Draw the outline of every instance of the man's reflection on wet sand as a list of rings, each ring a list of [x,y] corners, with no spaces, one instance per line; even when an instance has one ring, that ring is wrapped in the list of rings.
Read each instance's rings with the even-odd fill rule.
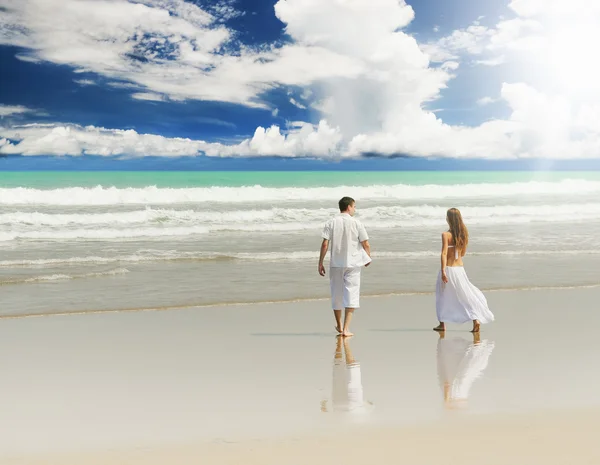
[[[321,406],[321,412],[344,412],[352,414],[358,414],[368,412],[372,407],[372,403],[364,401],[364,398],[360,365],[353,356],[350,345],[351,338],[338,336],[336,339],[336,346],[333,363],[333,375],[331,407],[328,407],[328,401],[322,401]]]
[[[437,365],[439,382],[443,392],[445,407],[450,409],[466,407],[470,390],[475,380],[481,376],[486,368],[495,345],[493,341],[481,340],[479,333],[474,333],[472,341],[458,337],[446,338],[442,331],[437,344]]]

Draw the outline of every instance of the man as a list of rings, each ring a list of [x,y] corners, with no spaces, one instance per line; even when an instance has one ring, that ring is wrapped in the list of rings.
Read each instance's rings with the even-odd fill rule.
[[[336,329],[341,336],[348,337],[353,335],[349,330],[350,323],[353,315],[354,309],[359,308],[361,267],[370,265],[371,255],[367,232],[361,222],[353,218],[356,211],[355,201],[349,197],[343,197],[339,202],[340,214],[328,221],[323,230],[322,235],[323,239],[320,252],[318,271],[322,277],[326,274],[323,262],[331,241],[330,266],[330,279],[332,306],[336,323]],[[341,312],[345,308],[344,324],[342,328]]]

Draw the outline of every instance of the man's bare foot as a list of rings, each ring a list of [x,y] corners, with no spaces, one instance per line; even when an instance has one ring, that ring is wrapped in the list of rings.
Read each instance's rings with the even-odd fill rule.
[[[325,400],[321,401],[321,412],[326,413],[328,412],[327,406],[327,402],[328,401]]]
[[[341,336],[343,332],[340,326],[335,326],[336,331],[337,331]]]
[[[342,334],[343,337],[350,337],[354,336],[354,334],[346,330]]]
[[[433,328],[434,331],[438,331],[441,332],[445,331],[445,324],[441,323],[438,326]]]
[[[480,331],[480,323],[477,321],[475,321],[473,325],[473,329],[470,331],[473,333],[479,333]]]

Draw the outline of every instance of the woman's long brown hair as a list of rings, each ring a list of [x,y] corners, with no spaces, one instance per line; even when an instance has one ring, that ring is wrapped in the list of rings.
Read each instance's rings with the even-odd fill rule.
[[[447,211],[447,219],[454,241],[454,245],[456,249],[462,251],[466,251],[467,245],[468,247],[469,235],[468,230],[463,221],[462,216],[459,210],[455,208],[452,208]]]

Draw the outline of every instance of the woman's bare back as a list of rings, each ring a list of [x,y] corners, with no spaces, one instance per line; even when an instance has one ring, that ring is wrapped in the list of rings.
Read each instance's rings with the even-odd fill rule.
[[[453,236],[451,232],[448,231],[444,233],[448,242],[447,255],[446,254],[447,262],[447,267],[463,266],[462,255],[463,257],[466,251],[456,250]]]

